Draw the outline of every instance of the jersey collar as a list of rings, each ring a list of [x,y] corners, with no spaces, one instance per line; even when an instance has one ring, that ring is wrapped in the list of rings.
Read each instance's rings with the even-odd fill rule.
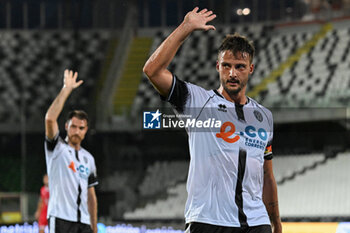
[[[223,95],[219,93],[215,88],[214,90],[213,90],[215,94],[216,94],[220,97],[226,100]],[[250,99],[247,95],[246,98],[247,96],[247,100],[245,104],[244,105],[236,104],[235,105],[243,106],[249,103],[250,103]]]

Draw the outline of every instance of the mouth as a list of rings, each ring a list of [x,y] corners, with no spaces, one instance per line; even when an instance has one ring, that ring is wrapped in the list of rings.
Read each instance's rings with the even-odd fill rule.
[[[240,84],[239,80],[227,80],[227,84],[231,86],[236,86]]]

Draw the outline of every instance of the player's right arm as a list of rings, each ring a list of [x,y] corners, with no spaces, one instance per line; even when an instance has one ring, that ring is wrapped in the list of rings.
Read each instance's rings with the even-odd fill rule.
[[[216,16],[213,12],[206,9],[204,9],[198,12],[199,8],[195,7],[193,10],[187,13],[183,21],[165,40],[156,50],[150,57],[147,61],[143,68],[143,71],[147,76],[153,85],[156,89],[162,96],[167,97],[171,89],[173,76],[167,68],[170,63],[173,59],[176,53],[183,42],[193,31],[198,30],[215,30],[215,27],[212,25],[205,25],[209,22],[213,20]]]
[[[48,110],[45,117],[45,131],[46,137],[50,140],[54,138],[57,135],[58,131],[58,125],[57,121],[59,114],[60,114],[67,99],[73,90],[78,87],[84,82],[81,80],[77,82],[76,80],[78,76],[77,72],[73,73],[73,71],[69,70],[65,70],[64,75],[64,84],[60,92],[51,105]]]

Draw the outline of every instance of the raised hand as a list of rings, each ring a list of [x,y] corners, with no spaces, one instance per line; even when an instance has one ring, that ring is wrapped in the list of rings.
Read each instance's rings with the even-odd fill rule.
[[[64,86],[65,88],[69,88],[73,90],[74,89],[80,86],[83,82],[83,80],[81,80],[77,81],[78,74],[76,71],[74,74],[72,70],[70,70],[66,69],[64,72]]]
[[[191,27],[191,30],[204,30],[206,31],[211,30],[215,30],[215,27],[212,25],[208,25],[206,24],[216,18],[216,15],[211,11],[206,10],[208,9],[204,9],[198,12],[199,8],[197,7],[196,6],[193,10],[187,13],[184,19],[184,23]]]

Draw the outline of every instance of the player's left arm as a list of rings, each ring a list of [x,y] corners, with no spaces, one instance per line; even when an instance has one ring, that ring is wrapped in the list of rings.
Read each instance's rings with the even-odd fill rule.
[[[93,233],[97,233],[97,199],[94,187],[89,187],[88,190],[88,209],[90,216],[90,221],[91,227],[93,231]]]
[[[38,222],[39,220],[39,218],[40,216],[43,203],[42,199],[40,196],[39,198],[36,212],[35,213],[35,218]]]
[[[263,200],[267,210],[272,226],[272,232],[275,233],[281,233],[282,231],[281,219],[280,219],[278,202],[277,185],[274,177],[273,170],[272,160],[271,159],[269,160],[265,160],[264,165],[264,177],[263,196]]]

